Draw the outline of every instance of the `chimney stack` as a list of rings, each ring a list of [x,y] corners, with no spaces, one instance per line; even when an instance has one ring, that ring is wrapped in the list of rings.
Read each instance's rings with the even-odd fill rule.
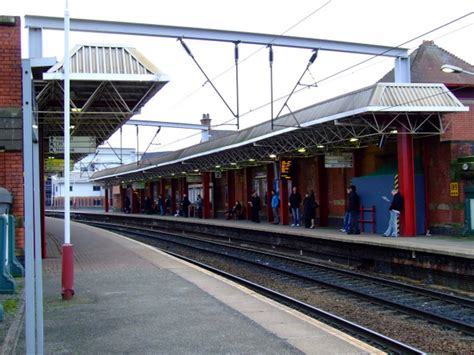
[[[207,127],[207,129],[203,129],[201,133],[201,143],[204,142],[209,141],[210,136],[211,122],[210,116],[209,113],[202,115],[201,124],[202,125]]]

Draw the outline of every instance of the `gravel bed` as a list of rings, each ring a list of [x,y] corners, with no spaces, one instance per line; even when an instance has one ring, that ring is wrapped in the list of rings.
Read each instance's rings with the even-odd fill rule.
[[[327,289],[314,287],[310,289],[300,288],[268,277],[259,273],[257,269],[238,264],[232,264],[219,257],[199,255],[197,260],[225,271],[231,273],[292,297],[363,326],[429,353],[444,354],[474,354],[474,337],[470,337],[425,321],[371,304],[366,301],[362,300],[355,304],[353,296],[349,296]],[[197,257],[188,251],[182,254],[192,258]]]

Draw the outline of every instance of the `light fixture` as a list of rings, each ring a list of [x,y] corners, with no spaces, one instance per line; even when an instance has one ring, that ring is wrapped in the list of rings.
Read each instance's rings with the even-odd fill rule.
[[[235,166],[238,164],[234,162],[231,162],[230,164],[231,166]]]
[[[255,162],[255,159],[251,158],[247,160],[250,162]]]
[[[199,169],[195,169],[192,171],[196,172],[199,172]]]
[[[186,172],[184,171],[182,171],[182,174],[186,174]]]
[[[317,148],[320,149],[326,148],[324,147],[326,146],[319,144],[321,145],[317,145]]]
[[[351,142],[357,142],[359,139],[355,137],[353,137],[348,140]]]
[[[82,111],[82,109],[80,108],[71,108],[71,112],[78,113]]]
[[[271,154],[268,156],[272,159],[275,159],[277,157],[276,154]]]
[[[75,125],[70,125],[70,129],[74,129],[75,127]]]
[[[462,69],[456,66],[451,65],[447,64],[445,64],[441,66],[440,70],[446,73],[461,73],[462,71]]]
[[[221,165],[216,165],[215,168],[217,169],[221,168]]]
[[[390,130],[389,133],[392,134],[397,134],[398,132],[398,130],[396,129],[392,129],[394,130]]]
[[[445,73],[464,73],[472,75],[474,75],[474,72],[472,72],[465,70],[460,67],[448,64],[445,64],[441,66],[440,70],[444,72]]]
[[[303,146],[301,149],[300,147],[297,151],[300,153],[302,153],[306,152],[306,150]]]
[[[171,176],[175,176],[175,173],[171,173]]]

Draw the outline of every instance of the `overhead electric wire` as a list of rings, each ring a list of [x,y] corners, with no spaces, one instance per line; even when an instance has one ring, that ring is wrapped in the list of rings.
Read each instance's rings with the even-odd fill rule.
[[[414,41],[422,37],[439,30],[443,28],[467,17],[471,16],[474,12],[471,12],[452,20],[413,38],[397,45],[377,55],[374,55],[369,58],[359,62],[339,71],[328,76],[320,80],[313,84],[317,85],[354,68],[373,60],[394,49],[396,49],[406,44]],[[259,110],[271,104],[272,103],[268,102],[241,114],[240,117],[242,117]],[[277,98],[275,101],[279,101],[287,98],[291,94],[287,94]],[[306,86],[294,91],[292,94],[295,94],[309,88]],[[232,120],[228,120],[220,124],[213,126],[215,128],[226,124]],[[469,26],[465,26],[457,30],[460,30]],[[450,33],[456,32],[455,30]]]
[[[472,15],[474,12],[470,12],[446,23],[408,40],[388,50],[364,60],[332,74],[316,82],[315,84],[319,84],[359,66],[371,61],[376,58],[378,58],[388,51],[398,48],[436,31]],[[200,134],[200,132],[198,132],[188,136],[163,145],[161,148],[172,145]],[[242,117],[259,110],[271,104],[270,101],[264,104],[241,114],[240,117]],[[212,128],[220,127],[226,125],[235,119],[233,118],[218,124],[212,126]],[[290,94],[286,94],[276,99],[275,101],[279,101],[287,98]],[[469,24],[449,33],[451,34],[470,26],[473,24]],[[295,90],[293,94],[295,94],[309,88],[306,86],[300,89]],[[328,1],[327,3],[311,14],[311,15],[326,5],[331,1]],[[301,21],[299,23],[308,18],[310,14]],[[241,62],[249,58],[246,56]],[[262,47],[257,51],[255,53],[266,47]],[[289,28],[294,28],[295,26]],[[449,35],[446,34],[442,36]]]
[[[238,62],[241,64],[249,59],[268,46],[272,44],[274,40],[290,31],[299,25],[318,12],[329,4],[333,0],[329,0],[321,6],[314,10],[310,13],[282,32],[266,45],[259,48]],[[204,87],[207,81],[205,83],[184,97],[179,101],[171,107],[175,107],[179,105],[194,95],[198,92]],[[235,66],[232,66],[213,77],[211,80],[215,80],[232,70]]]

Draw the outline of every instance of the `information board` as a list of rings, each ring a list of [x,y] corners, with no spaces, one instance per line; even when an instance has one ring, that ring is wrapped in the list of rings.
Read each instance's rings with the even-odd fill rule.
[[[280,162],[280,179],[285,180],[290,180],[293,178],[294,172],[294,161],[290,159],[281,159]]]
[[[70,153],[94,153],[96,149],[96,138],[92,136],[76,136],[70,138]],[[64,137],[60,136],[50,136],[49,139],[49,153],[64,153]]]
[[[325,167],[328,168],[352,168],[353,166],[353,154],[351,153],[329,153],[325,154]]]

